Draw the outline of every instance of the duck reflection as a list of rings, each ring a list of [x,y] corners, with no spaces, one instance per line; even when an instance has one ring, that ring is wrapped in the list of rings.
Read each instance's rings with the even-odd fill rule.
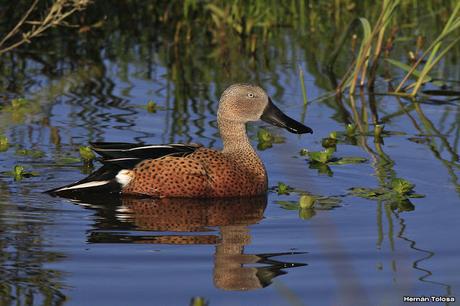
[[[161,199],[116,197],[108,198],[73,200],[77,203],[96,210],[97,218],[94,230],[89,233],[88,240],[92,243],[140,243],[185,245],[194,244],[215,244],[213,277],[215,286],[225,290],[249,290],[266,287],[271,284],[273,278],[287,273],[285,269],[303,266],[307,264],[275,260],[274,257],[301,254],[296,252],[261,254],[244,254],[244,247],[251,243],[251,235],[248,226],[257,223],[262,219],[267,202],[267,196],[261,197],[213,199],[181,199],[165,198]],[[160,232],[153,235],[137,235],[134,231],[149,231]],[[208,234],[214,231],[213,227],[218,227],[219,234]]]

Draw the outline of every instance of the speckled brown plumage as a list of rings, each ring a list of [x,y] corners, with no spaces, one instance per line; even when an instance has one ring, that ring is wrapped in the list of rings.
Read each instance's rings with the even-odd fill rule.
[[[264,167],[255,153],[251,154],[236,154],[224,153],[202,147],[186,157],[165,157],[157,159],[143,161],[133,169],[134,178],[130,184],[123,189],[124,194],[139,194],[163,197],[226,197],[260,195],[265,193],[267,189],[267,181]]]

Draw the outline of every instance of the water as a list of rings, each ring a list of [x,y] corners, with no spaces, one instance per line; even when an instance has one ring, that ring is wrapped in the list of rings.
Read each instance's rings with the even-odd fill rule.
[[[267,167],[271,189],[267,197],[230,200],[175,200],[92,198],[78,202],[52,197],[40,192],[83,178],[90,170],[77,161],[69,162],[65,158],[78,156],[78,147],[92,141],[118,141],[151,143],[194,142],[218,148],[222,145],[216,127],[217,102],[222,89],[239,75],[230,71],[228,79],[220,76],[205,84],[202,71],[193,83],[186,68],[182,80],[171,77],[171,68],[160,59],[148,64],[135,57],[115,61],[109,50],[102,50],[100,61],[65,59],[57,74],[51,76],[42,70],[43,65],[25,55],[18,60],[26,66],[25,70],[15,72],[13,76],[25,74],[29,83],[16,90],[11,79],[2,83],[11,85],[2,94],[4,107],[0,112],[0,131],[8,137],[13,146],[0,154],[0,305],[188,305],[192,297],[201,296],[214,305],[404,305],[403,296],[460,296],[459,264],[457,234],[460,230],[458,141],[460,109],[457,102],[416,104],[386,96],[376,96],[379,118],[385,118],[385,131],[390,131],[383,145],[375,144],[373,136],[341,137],[335,155],[341,157],[350,156],[367,158],[362,164],[331,165],[327,175],[310,166],[299,150],[321,150],[321,139],[333,131],[345,131],[345,123],[353,121],[353,115],[340,113],[333,98],[310,103],[304,119],[315,131],[314,135],[299,136],[259,123],[248,126],[249,136],[257,147],[257,132],[262,127],[283,138],[284,142],[258,152]],[[320,77],[305,58],[291,54],[247,74],[263,86],[282,110],[299,120],[303,115],[302,96],[297,74],[297,64],[305,69],[309,97],[320,97],[328,90],[317,81]],[[352,187],[378,188],[397,176],[416,184],[415,192],[425,196],[408,202],[375,201],[354,196],[349,192]],[[283,209],[280,201],[297,202],[304,193],[336,199],[333,205],[316,205],[314,210]],[[19,95],[27,97],[38,108],[28,107],[24,116],[6,109],[8,99]],[[18,164],[39,175],[15,181],[7,172]],[[280,181],[296,189],[287,195],[278,195],[275,189]],[[17,154],[18,148],[39,150],[44,153],[41,157]],[[150,114],[143,106],[153,99],[161,109]],[[152,56],[161,57],[165,49],[160,47]],[[291,39],[289,32],[278,35]],[[400,111],[404,105],[410,115]],[[206,65],[205,71],[214,71]]]

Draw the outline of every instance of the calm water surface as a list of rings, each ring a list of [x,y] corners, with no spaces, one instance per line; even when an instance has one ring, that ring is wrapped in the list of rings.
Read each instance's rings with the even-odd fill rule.
[[[158,63],[147,65],[130,58],[124,66],[102,53],[102,65],[83,64],[53,78],[37,75],[25,94],[41,107],[17,121],[8,111],[0,112],[1,130],[14,145],[0,155],[0,305],[188,305],[193,296],[203,296],[213,305],[404,305],[403,296],[435,295],[460,297],[460,266],[458,236],[460,231],[459,170],[459,135],[460,109],[457,102],[413,104],[385,96],[376,96],[380,118],[387,118],[384,130],[392,132],[379,147],[370,135],[338,143],[336,155],[367,158],[363,164],[330,165],[329,175],[309,166],[308,161],[298,153],[302,149],[321,150],[321,139],[333,131],[344,131],[346,121],[338,111],[333,99],[310,102],[304,121],[315,130],[314,135],[298,136],[258,122],[247,127],[254,144],[258,144],[257,133],[262,126],[285,141],[258,152],[267,167],[270,187],[282,182],[297,190],[281,196],[272,188],[267,197],[229,200],[166,200],[105,198],[74,201],[51,197],[41,192],[80,179],[90,171],[77,161],[69,162],[65,158],[78,156],[78,147],[92,141],[118,141],[151,143],[194,142],[217,148],[221,147],[215,116],[220,93],[230,81],[188,84],[187,91],[170,81],[167,67]],[[308,65],[301,59],[289,55],[286,61],[276,62],[269,72],[261,72],[257,78],[280,108],[298,120],[304,112],[300,84],[297,78],[297,64],[305,69],[309,97],[319,97],[325,93]],[[388,201],[373,201],[350,195],[350,187],[377,188],[384,180],[400,176],[416,185],[415,192],[424,196],[396,206]],[[306,211],[284,209],[280,201],[297,202],[302,193],[335,198],[335,204]],[[18,163],[39,175],[16,181],[7,173]],[[18,155],[17,148],[41,150],[43,156]],[[152,99],[161,107],[156,113],[149,113],[143,106]],[[42,69],[40,62],[28,61],[29,68]],[[2,104],[17,91],[5,92]]]

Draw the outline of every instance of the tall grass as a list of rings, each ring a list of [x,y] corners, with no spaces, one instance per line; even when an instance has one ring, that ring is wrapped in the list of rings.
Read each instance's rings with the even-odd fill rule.
[[[348,88],[350,97],[355,95],[357,87],[363,88],[366,83],[370,91],[373,91],[379,64],[388,27],[393,20],[395,10],[400,4],[402,0],[384,0],[382,3],[382,13],[373,25],[365,17],[360,17],[351,24],[350,28],[355,27],[358,21],[362,28],[362,41],[357,55],[342,79],[336,90],[339,95]],[[452,37],[460,27],[460,2],[457,2],[448,20],[437,37],[419,58],[415,62],[412,66],[403,63],[395,59],[387,58],[387,62],[400,69],[407,72],[402,80],[397,87],[393,94],[415,97],[418,93],[422,85],[432,80],[428,75],[434,68],[460,40],[460,36],[456,36],[451,41],[447,41],[447,37]],[[415,77],[416,81],[405,89],[412,88],[412,92],[408,93],[402,91],[410,77]],[[387,39],[392,44],[394,39],[391,34]],[[425,62],[421,70],[416,70],[424,60]],[[340,41],[343,44],[345,40]],[[334,60],[337,55],[334,55]]]
[[[460,28],[460,18],[459,14],[460,10],[460,2],[458,2],[454,8],[449,18],[440,34],[410,68],[405,76],[395,90],[395,93],[399,93],[410,77],[413,76],[417,77],[417,81],[413,85],[413,91],[409,94],[412,98],[417,94],[423,84],[429,80],[428,75],[433,69],[435,65],[439,63],[445,56],[460,40],[460,36],[458,36],[449,42],[446,42],[446,38],[450,37],[456,30]],[[422,62],[426,57],[427,55],[428,57],[422,69],[419,73],[417,69]],[[400,63],[394,61],[393,63],[402,67]],[[443,47],[444,45],[444,49],[440,49]]]
[[[382,3],[382,13],[378,18],[373,27],[367,18],[361,17],[357,19],[360,23],[362,25],[363,35],[362,41],[356,58],[352,63],[343,78],[337,89],[338,94],[342,92],[348,87],[350,96],[354,96],[357,86],[363,87],[367,77],[373,81],[368,85],[371,89],[377,72],[378,62],[382,52],[383,41],[385,36],[385,32],[392,18],[394,12],[401,0],[384,0]],[[356,22],[355,20],[350,26],[351,27],[355,26]],[[370,69],[370,77],[368,75]]]

